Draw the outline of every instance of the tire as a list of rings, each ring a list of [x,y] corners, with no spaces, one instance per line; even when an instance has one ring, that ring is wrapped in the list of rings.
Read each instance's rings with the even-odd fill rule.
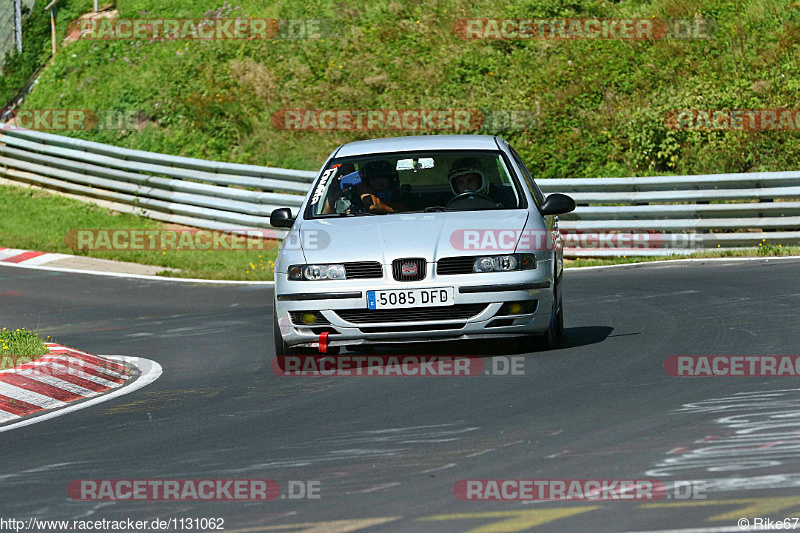
[[[553,293],[553,306],[551,310],[550,322],[545,332],[539,335],[528,335],[519,339],[518,347],[526,352],[533,351],[537,351],[550,350],[558,347],[563,336],[564,330],[564,318],[563,303],[559,289],[561,278],[554,284]]]
[[[293,355],[293,350],[287,346],[283,340],[280,332],[280,328],[277,319],[277,313],[275,309],[273,311],[273,338],[275,351],[275,355],[279,357],[289,355]]]

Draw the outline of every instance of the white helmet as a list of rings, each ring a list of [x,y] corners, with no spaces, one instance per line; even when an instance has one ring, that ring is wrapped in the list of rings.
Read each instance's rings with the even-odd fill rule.
[[[452,166],[448,174],[448,178],[452,191],[456,194],[460,194],[455,185],[455,180],[457,177],[469,174],[477,174],[481,180],[478,188],[474,192],[485,194],[488,192],[489,184],[486,178],[486,174],[478,158],[468,157],[457,160]]]

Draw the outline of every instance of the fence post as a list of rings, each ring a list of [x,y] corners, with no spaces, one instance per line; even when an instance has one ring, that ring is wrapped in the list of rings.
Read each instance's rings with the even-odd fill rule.
[[[58,0],[54,0],[45,7],[45,11],[50,10],[51,28],[52,54],[52,61],[55,62],[56,48],[56,35],[55,18],[54,7]]]
[[[14,0],[14,16],[15,36],[15,40],[18,53],[22,53],[22,28],[21,5],[21,0]]]

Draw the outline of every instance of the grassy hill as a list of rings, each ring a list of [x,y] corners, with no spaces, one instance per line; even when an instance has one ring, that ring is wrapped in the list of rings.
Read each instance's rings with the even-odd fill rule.
[[[335,30],[322,39],[257,41],[76,41],[61,49],[24,106],[31,108],[70,108],[123,111],[136,116],[136,127],[127,130],[81,132],[73,135],[122,146],[202,158],[314,170],[337,144],[397,132],[293,132],[276,129],[269,120],[274,111],[285,108],[350,109],[385,109],[390,108],[526,110],[536,113],[537,121],[522,131],[495,132],[509,139],[540,178],[736,172],[796,169],[800,160],[800,144],[797,132],[674,131],[665,127],[665,112],[675,109],[800,109],[800,3],[772,0],[741,2],[722,0],[656,0],[651,2],[591,0],[441,1],[373,1],[284,0],[270,4],[259,0],[194,0],[119,0],[115,5],[123,18],[274,17],[280,19],[326,19]],[[711,38],[694,40],[463,40],[454,35],[455,20],[472,17],[713,19],[717,29]],[[68,20],[90,9],[91,0],[62,0],[58,23],[60,37],[66,33]]]

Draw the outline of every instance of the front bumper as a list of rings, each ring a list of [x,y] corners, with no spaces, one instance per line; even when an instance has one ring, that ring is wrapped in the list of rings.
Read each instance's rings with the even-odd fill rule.
[[[285,274],[276,274],[276,293],[275,310],[284,342],[291,347],[316,347],[322,332],[328,332],[327,346],[395,343],[399,342],[491,338],[543,333],[549,325],[553,300],[551,268],[547,261],[541,261],[535,270],[514,272],[436,276],[417,282],[397,282],[390,278],[311,282],[288,281]],[[417,313],[404,313],[399,310],[391,320],[378,321],[373,317],[364,318],[368,312],[366,293],[370,290],[433,288],[454,287],[454,306],[440,308],[441,312],[424,313],[424,318],[420,319]],[[497,316],[506,302],[527,302],[530,313]],[[290,312],[316,312],[322,319],[313,324],[298,324],[292,321]]]

